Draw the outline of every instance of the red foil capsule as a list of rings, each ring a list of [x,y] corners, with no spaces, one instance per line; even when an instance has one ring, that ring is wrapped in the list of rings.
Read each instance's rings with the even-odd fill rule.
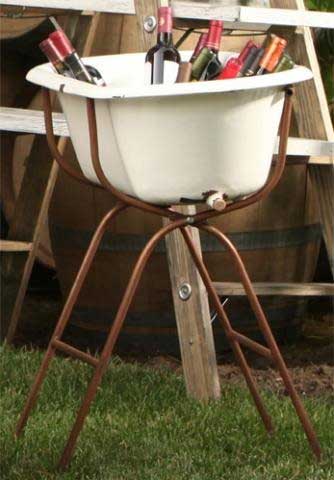
[[[243,65],[243,62],[238,59],[240,58],[232,58],[227,61],[227,62],[225,66],[222,71],[217,78],[218,80],[223,79],[225,79],[236,78],[241,69]]]
[[[209,28],[208,37],[205,46],[209,49],[216,51],[218,51],[220,46],[221,36],[223,28],[223,22],[218,20],[211,20],[209,24]]]
[[[266,69],[269,73],[273,72],[279,61],[282,56],[283,53],[287,44],[287,42],[285,39],[281,39],[280,43],[277,46],[272,56],[269,61],[267,66]]]
[[[249,40],[246,44],[242,51],[240,53],[238,57],[238,59],[242,62],[244,62],[248,55],[250,51],[253,47],[257,47],[257,45],[251,40]]]
[[[170,7],[159,7],[158,12],[158,33],[171,33],[172,31],[173,20],[172,17],[172,8]]]
[[[63,60],[62,56],[53,42],[48,38],[47,38],[39,44],[39,47],[49,60],[53,64]]]
[[[50,34],[48,38],[52,41],[62,57],[64,58],[73,53],[75,50],[73,46],[64,32],[60,30],[57,30]]]

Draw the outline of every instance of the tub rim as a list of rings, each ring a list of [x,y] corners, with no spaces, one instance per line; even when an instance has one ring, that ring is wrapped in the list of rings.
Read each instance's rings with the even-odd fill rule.
[[[296,65],[293,69],[281,72],[265,75],[232,79],[216,80],[205,82],[198,82],[137,86],[118,87],[108,86],[97,86],[78,80],[66,77],[55,72],[50,63],[44,63],[33,68],[27,73],[26,78],[30,82],[55,91],[61,91],[62,93],[95,99],[132,99],[166,97],[174,96],[203,95],[207,94],[250,90],[257,89],[275,87],[298,83],[313,78],[313,74],[311,70],[303,66]],[[86,60],[93,64],[101,58],[110,59],[121,56],[129,58],[140,55],[144,57],[144,52],[86,57],[82,60]],[[188,51],[181,51],[181,56],[187,59],[192,52]],[[224,55],[229,54],[230,57],[237,55],[235,52],[220,52]]]

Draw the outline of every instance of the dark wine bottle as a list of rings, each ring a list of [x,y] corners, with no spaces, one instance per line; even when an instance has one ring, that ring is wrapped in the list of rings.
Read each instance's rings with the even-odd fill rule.
[[[76,63],[76,59],[73,60],[73,53],[67,53],[72,49],[67,46],[67,41],[59,42],[59,36],[54,37],[56,41],[55,43],[52,39],[52,34],[38,45],[58,73],[68,77],[76,78],[80,80],[88,81],[88,76],[82,73],[86,71],[90,78],[89,82],[101,86],[106,86],[106,84],[98,70],[92,66],[83,64],[81,58],[76,55],[79,59],[80,63],[72,68],[70,66]],[[61,36],[67,39],[66,35],[61,30],[60,33]],[[71,61],[68,61],[68,57],[72,55]],[[68,44],[71,45],[68,39]]]
[[[220,43],[223,27],[223,22],[218,20],[211,20],[209,24],[209,30],[207,39],[205,45],[205,47],[209,49],[210,52],[214,54],[213,58],[210,61],[206,69],[205,80],[209,80],[215,78],[220,72],[222,68],[222,65],[219,59],[219,53]]]
[[[73,46],[66,35],[62,30],[57,30],[49,35],[49,38],[54,44],[62,57],[63,61],[68,69],[72,71],[74,77],[80,80],[85,81],[91,83],[95,83]]]
[[[177,77],[180,59],[180,56],[173,44],[172,29],[172,9],[168,6],[161,6],[158,10],[158,27],[157,44],[148,51],[145,59],[146,77],[146,82],[152,84],[175,83]]]
[[[244,61],[243,65],[239,73],[239,76],[244,76],[246,72],[252,64],[254,60],[257,56],[259,48],[256,44],[255,46],[251,47],[251,48],[247,56]]]

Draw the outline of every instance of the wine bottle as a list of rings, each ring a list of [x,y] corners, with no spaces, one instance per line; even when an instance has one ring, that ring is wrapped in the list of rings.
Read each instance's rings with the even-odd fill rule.
[[[39,47],[48,59],[53,66],[57,73],[67,76],[72,76],[71,72],[68,69],[62,60],[59,52],[53,42],[48,38],[39,43]]]
[[[147,83],[153,84],[174,83],[176,79],[178,71],[178,65],[180,61],[180,56],[173,44],[172,29],[172,9],[168,6],[160,6],[158,9],[158,27],[157,44],[148,51],[145,59],[146,79]]]
[[[190,62],[193,63],[198,56],[201,51],[204,47],[206,43],[208,35],[208,33],[202,33],[200,36],[193,53],[190,59]]]
[[[243,65],[243,62],[238,58],[240,57],[234,57],[229,59],[217,78],[217,80],[233,78],[237,77]]]
[[[193,65],[189,62],[180,62],[179,67],[178,74],[176,79],[176,83],[180,83],[189,82],[191,78],[192,66]]]
[[[235,57],[228,60],[223,69],[217,78],[217,79],[221,79],[234,78],[243,76],[242,70],[245,66],[246,61],[247,62],[249,55],[251,51],[257,50],[256,44],[251,40],[249,40],[237,58]]]
[[[206,47],[204,47],[199,54],[192,65],[192,71],[191,73],[192,81],[200,81],[205,80],[208,65],[209,65],[210,61],[214,59],[215,55],[215,53],[211,51]]]
[[[90,74],[83,62],[66,35],[62,30],[57,30],[50,34],[48,38],[52,41],[59,53],[63,62],[66,66],[73,74],[74,78],[91,83],[98,85],[99,83],[97,79]]]
[[[238,57],[239,60],[244,63],[248,56],[250,52],[254,47],[257,48],[257,45],[251,40],[249,40],[246,44],[242,51],[240,53]]]
[[[243,65],[238,75],[239,76],[244,76],[246,72],[250,67],[254,61],[258,53],[259,47],[256,45],[254,45],[249,51],[248,55],[247,56],[244,61]]]
[[[252,62],[246,71],[244,75],[247,76],[253,76],[256,72],[258,70],[259,64],[264,53],[265,49],[261,47],[257,49],[256,53]]]
[[[103,78],[99,71],[94,67],[90,65],[85,65],[86,68],[89,73],[93,79],[95,84],[99,86],[106,86],[106,83]]]
[[[220,42],[223,29],[223,22],[218,20],[211,20],[209,24],[209,29],[208,36],[206,41],[205,46],[213,55],[212,59],[210,61],[207,66],[205,76],[205,80],[210,80],[217,76],[221,70],[222,66],[218,54],[219,54]]]
[[[265,50],[263,55],[259,63],[259,67],[257,71],[256,70],[256,75],[261,75],[268,72],[267,68],[269,64],[274,53],[279,45],[283,45],[285,49],[285,47],[287,42],[279,37],[275,35],[272,35],[271,39],[268,45]]]
[[[66,63],[66,56],[64,51],[58,49],[59,42],[54,43],[51,38],[52,33],[48,38],[40,43],[39,46],[50,62],[51,62],[57,73],[70,77],[79,79],[87,81],[86,77],[82,77],[76,73],[79,70],[70,68],[70,63]],[[83,65],[92,79],[93,80],[89,82],[101,86],[105,86],[106,84],[102,77],[100,73],[95,67],[88,65]],[[62,35],[67,38],[64,32],[61,31]]]
[[[277,45],[277,46],[270,59],[263,73],[272,73],[279,62],[282,56],[288,42],[284,39],[280,38],[280,40]]]
[[[291,69],[293,68],[295,64],[291,57],[291,56],[286,53],[284,53],[276,66],[274,70],[274,72],[279,72]]]

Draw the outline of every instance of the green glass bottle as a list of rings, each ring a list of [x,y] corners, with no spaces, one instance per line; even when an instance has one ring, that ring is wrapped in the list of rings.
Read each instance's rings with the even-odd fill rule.
[[[198,81],[203,80],[205,79],[206,69],[211,60],[217,55],[212,51],[211,51],[206,47],[204,47],[199,54],[192,65],[192,70],[191,75],[192,81]]]
[[[274,70],[274,72],[279,72],[288,70],[294,68],[295,63],[294,62],[289,54],[285,53],[284,53],[281,58],[276,67]]]

